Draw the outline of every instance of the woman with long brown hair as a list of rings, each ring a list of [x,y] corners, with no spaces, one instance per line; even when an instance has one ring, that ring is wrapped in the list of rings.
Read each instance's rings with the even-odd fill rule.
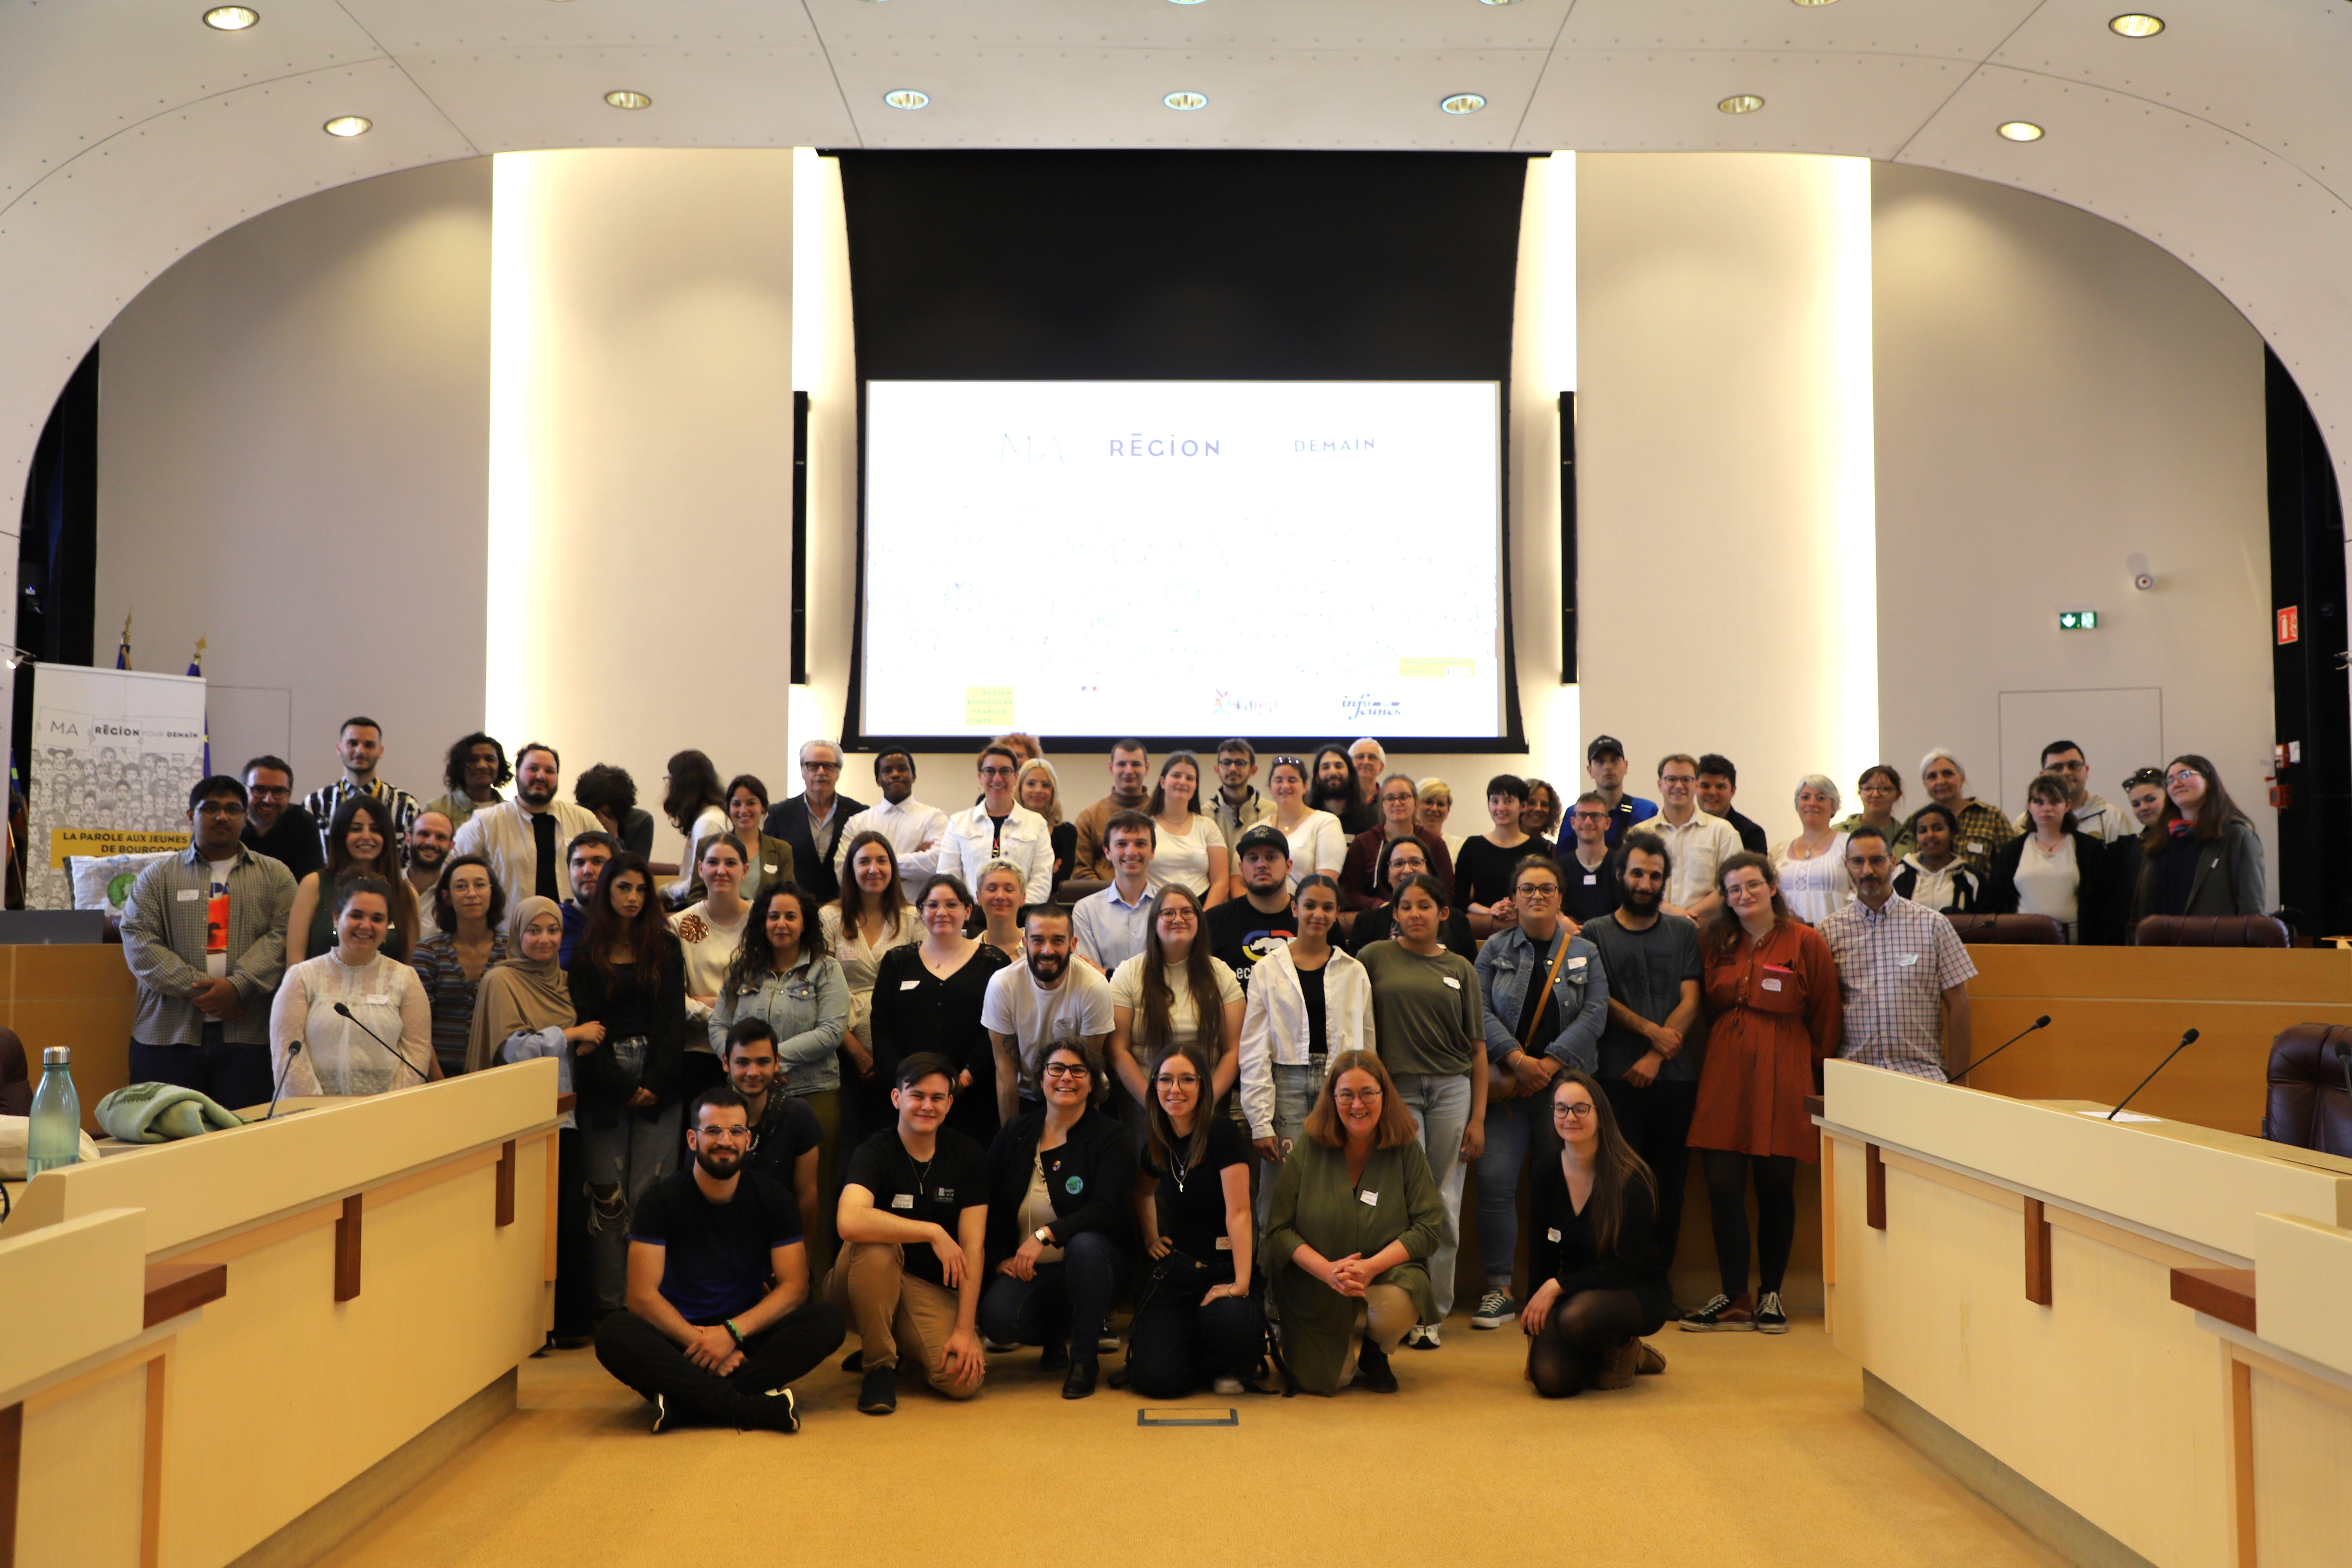
[[[1788,1325],[1780,1293],[1796,1228],[1796,1165],[1818,1160],[1818,1135],[1803,1105],[1820,1064],[1841,1044],[1842,1004],[1836,964],[1822,936],[1790,913],[1780,894],[1772,859],[1749,851],[1726,858],[1716,876],[1722,904],[1702,932],[1703,993],[1711,1021],[1688,1142],[1702,1152],[1722,1290],[1680,1322],[1689,1331],[1747,1330],[1785,1333]],[[1758,1202],[1760,1294],[1748,1294],[1749,1244],[1745,1196],[1752,1166]]]
[[[2166,766],[2164,783],[2166,800],[2158,817],[2140,835],[2140,864],[2126,940],[2134,939],[2139,920],[2150,915],[2239,916],[2264,913],[2265,886],[2262,846],[2252,825],[2232,801],[2210,760],[2196,754],[2180,754]]]
[[[912,906],[906,899],[895,847],[885,834],[868,829],[848,840],[838,897],[819,910],[824,948],[839,962],[849,994],[850,1013],[842,1049],[843,1067],[856,1079],[845,1102],[857,1134],[872,1131],[888,1119],[888,1073],[877,1075],[872,1046],[873,997],[880,962],[892,949],[919,938],[920,927]]]
[[[286,962],[288,967],[336,947],[338,939],[333,921],[338,884],[355,877],[371,876],[390,887],[390,925],[381,948],[383,956],[410,963],[420,921],[415,894],[403,869],[392,808],[375,796],[355,794],[346,796],[334,812],[328,829],[325,867],[300,879],[287,922]]]
[[[1213,1070],[1209,1094],[1213,1104],[1231,1090],[1237,1078],[1244,996],[1230,967],[1210,952],[1200,899],[1180,884],[1169,884],[1155,900],[1143,952],[1122,962],[1110,979],[1113,1008],[1112,1066],[1129,1100],[1122,1108],[1123,1118],[1139,1127],[1147,1119],[1151,1092],[1147,1079],[1147,1062],[1165,1049],[1195,1045]]]
[[[1653,1236],[1656,1205],[1655,1177],[1624,1137],[1596,1079],[1571,1068],[1556,1078],[1549,1095],[1552,1129],[1560,1144],[1558,1158],[1538,1161],[1531,1175],[1529,1279],[1536,1283],[1520,1320],[1529,1341],[1527,1377],[1546,1398],[1573,1395],[1585,1387],[1621,1388],[1630,1384],[1637,1370],[1663,1371],[1664,1359],[1640,1341],[1663,1326],[1673,1307]]]
[[[565,973],[578,1022],[603,1024],[604,1037],[575,1058],[572,1067],[583,1157],[592,1195],[590,1226],[596,1238],[594,1299],[598,1311],[621,1310],[625,1295],[627,1224],[637,1197],[672,1168],[680,1143],[677,1087],[688,1030],[684,959],[659,904],[645,857],[625,851],[607,863],[589,904],[584,929]]]
[[[1202,1385],[1233,1395],[1263,1357],[1264,1330],[1256,1299],[1248,1137],[1232,1120],[1215,1115],[1208,1093],[1211,1066],[1195,1047],[1165,1049],[1155,1058],[1146,1143],[1133,1192],[1137,1218],[1150,1271],[1135,1307],[1128,1361],[1129,1386],[1146,1398],[1181,1399]]]
[[[691,749],[674,753],[667,764],[662,808],[671,826],[687,838],[686,852],[680,862],[685,871],[666,891],[677,902],[687,902],[704,838],[731,831],[726,809],[727,795],[715,765],[706,752]]]
[[[1300,1141],[1281,1166],[1269,1204],[1263,1263],[1279,1311],[1285,1363],[1301,1388],[1328,1396],[1354,1380],[1378,1394],[1399,1389],[1390,1359],[1408,1329],[1435,1311],[1427,1260],[1438,1245],[1442,1220],[1439,1191],[1421,1146],[1419,1129],[1378,1057],[1363,1050],[1336,1054]]]

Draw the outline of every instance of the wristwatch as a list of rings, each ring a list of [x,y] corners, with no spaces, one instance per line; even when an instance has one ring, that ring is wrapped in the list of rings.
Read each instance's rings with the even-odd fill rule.
[[[1040,1226],[1033,1234],[1034,1238],[1042,1245],[1048,1246],[1055,1245],[1055,1239],[1049,1226]]]

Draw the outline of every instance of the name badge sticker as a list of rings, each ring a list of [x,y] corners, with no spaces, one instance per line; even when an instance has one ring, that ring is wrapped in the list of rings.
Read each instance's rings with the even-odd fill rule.
[[[1770,992],[1780,992],[1783,988],[1782,984],[1779,979],[1770,977],[1764,977],[1760,983],[1761,989]]]
[[[1586,873],[1583,878],[1583,885],[1590,887],[1597,885],[1597,873]]]
[[[1896,960],[1897,965],[1903,967],[1909,967],[1916,964],[1920,955],[1916,952],[1898,954]]]
[[[910,1210],[914,1205],[913,1194],[904,1193],[892,1195],[889,1207],[898,1210]]]
[[[1549,1242],[1558,1243],[1561,1240],[1561,1231],[1556,1227],[1551,1227],[1547,1230],[1547,1238]]]
[[[901,992],[918,989],[920,984],[919,980],[908,980],[901,983]]]
[[[1987,847],[1982,841],[1970,841],[1967,847],[1968,852],[1972,855],[1980,855],[1986,852]]]
[[[1379,1200],[1379,1194],[1372,1190],[1363,1190],[1359,1193],[1360,1202],[1368,1206],[1377,1206]]]
[[[177,901],[185,902],[196,901],[202,897],[200,890],[193,889],[184,889],[176,890],[175,897]]]
[[[1458,978],[1452,975],[1442,976],[1444,984],[1449,988],[1459,992],[1462,988],[1462,984]]]
[[[1570,973],[1573,973],[1585,970],[1588,961],[1585,956],[1575,956],[1570,958],[1567,962],[1566,967]]]
[[[1232,1238],[1228,1236],[1222,1236],[1216,1238],[1215,1249],[1222,1251],[1231,1251],[1233,1247]]]

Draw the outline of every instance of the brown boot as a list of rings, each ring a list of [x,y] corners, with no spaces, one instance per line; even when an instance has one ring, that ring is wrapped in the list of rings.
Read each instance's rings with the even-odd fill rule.
[[[1596,1389],[1608,1390],[1622,1389],[1631,1386],[1634,1382],[1639,1353],[1639,1342],[1630,1341],[1602,1353],[1593,1385]]]
[[[1638,1353],[1636,1367],[1637,1374],[1653,1375],[1663,1373],[1667,1364],[1663,1353],[1646,1341],[1637,1341]]]

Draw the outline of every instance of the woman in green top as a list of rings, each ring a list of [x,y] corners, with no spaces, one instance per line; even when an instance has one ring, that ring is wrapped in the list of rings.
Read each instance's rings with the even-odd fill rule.
[[[1408,1329],[1434,1312],[1428,1263],[1440,1232],[1440,1200],[1414,1123],[1379,1058],[1362,1050],[1335,1056],[1323,1089],[1305,1124],[1306,1135],[1283,1163],[1270,1200],[1264,1260],[1279,1309],[1285,1361],[1302,1388],[1327,1396],[1354,1380],[1374,1392],[1395,1393],[1398,1384],[1388,1359]]]

